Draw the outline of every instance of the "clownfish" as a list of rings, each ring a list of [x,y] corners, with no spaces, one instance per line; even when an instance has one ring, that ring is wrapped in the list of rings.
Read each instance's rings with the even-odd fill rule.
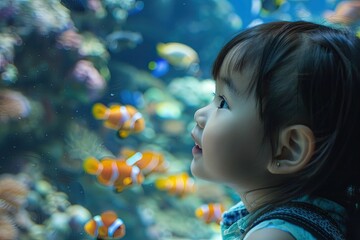
[[[130,149],[123,148],[120,154],[126,158],[127,158],[126,162],[130,165],[135,165],[140,168],[145,177],[152,173],[162,173],[168,170],[168,164],[165,160],[163,154],[157,152],[151,151],[136,152]]]
[[[113,211],[107,211],[105,212],[104,212],[100,215],[95,216],[84,225],[84,229],[86,233],[98,239],[117,239],[121,238],[125,236],[126,230],[124,222],[119,218],[117,216],[115,212]]]
[[[195,210],[195,213],[196,217],[203,220],[207,223],[215,222],[219,225],[222,218],[222,215],[225,210],[225,208],[223,204],[219,203],[210,203],[208,204],[204,204],[199,207]]]
[[[127,187],[135,183],[140,185],[143,181],[144,177],[140,170],[137,166],[132,166],[128,165],[125,161],[121,160],[113,159],[109,158],[105,158],[99,161],[93,157],[90,157],[84,160],[84,169],[87,173],[92,175],[96,175],[99,182],[100,183],[106,186],[113,186],[116,192],[121,192]]]
[[[155,181],[155,186],[160,190],[169,192],[170,194],[177,195],[181,197],[189,193],[191,193],[195,191],[195,184],[194,179],[190,177],[187,173],[179,173],[181,174],[172,175],[165,178],[160,178]]]
[[[145,126],[145,121],[141,113],[134,107],[130,105],[113,105],[109,108],[104,105],[100,103],[95,103],[92,109],[92,112],[94,117],[99,120],[104,120],[104,126],[108,128],[113,129],[118,131],[118,136],[121,138],[125,138],[132,133],[138,133],[144,130]]]

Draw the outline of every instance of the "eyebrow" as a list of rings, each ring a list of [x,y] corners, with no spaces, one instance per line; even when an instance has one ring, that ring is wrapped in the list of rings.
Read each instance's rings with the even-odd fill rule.
[[[233,93],[239,96],[240,94],[240,92],[235,85],[232,79],[231,81],[231,78],[225,77],[224,77],[220,77],[219,80],[225,83]]]

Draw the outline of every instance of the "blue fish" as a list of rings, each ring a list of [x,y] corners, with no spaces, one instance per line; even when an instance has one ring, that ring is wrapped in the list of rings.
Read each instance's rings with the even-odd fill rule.
[[[169,62],[164,59],[158,59],[158,60],[150,62],[148,67],[151,71],[151,74],[155,77],[160,77],[166,74],[169,70]]]

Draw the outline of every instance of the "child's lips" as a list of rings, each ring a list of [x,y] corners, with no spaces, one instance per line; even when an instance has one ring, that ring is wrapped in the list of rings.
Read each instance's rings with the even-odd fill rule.
[[[199,145],[197,139],[199,138],[196,138],[194,132],[192,132],[191,135],[195,143],[195,145],[192,150],[192,153],[194,156],[202,153],[202,148],[200,144]]]
[[[197,155],[202,154],[202,148],[198,145],[195,143],[195,145],[192,149],[192,153],[194,156]]]

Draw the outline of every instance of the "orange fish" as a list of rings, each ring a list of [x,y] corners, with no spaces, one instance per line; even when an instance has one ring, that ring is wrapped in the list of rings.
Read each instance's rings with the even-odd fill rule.
[[[223,204],[219,203],[210,203],[208,204],[204,204],[199,207],[195,210],[195,213],[196,217],[203,220],[207,223],[215,222],[219,225],[222,218],[222,214],[225,210],[225,208]]]
[[[117,217],[116,213],[113,211],[106,211],[101,214],[94,217],[85,224],[84,229],[88,234],[94,237],[97,237],[97,239],[118,239],[124,237],[126,232],[125,225],[121,219]]]
[[[332,13],[326,13],[325,18],[329,21],[334,23],[338,23],[346,25],[351,25],[357,22],[360,18],[360,2],[358,1],[341,1],[336,7],[335,11]]]
[[[185,195],[186,194],[191,193],[195,191],[195,184],[194,179],[190,177],[187,173],[179,173],[181,174],[173,175],[169,176],[165,178],[160,178],[155,181],[155,186],[160,190],[167,191],[171,194],[181,196],[181,197]]]
[[[140,168],[140,169],[145,176],[147,176],[152,173],[156,173],[154,172],[160,173],[165,172],[168,168],[168,164],[165,160],[163,154],[157,152],[151,151],[136,152],[130,149],[128,149],[124,148],[121,152],[120,154],[126,158],[127,158],[126,162],[130,165],[135,165]]]
[[[105,158],[99,161],[93,157],[88,157],[84,162],[84,170],[88,173],[92,175],[96,175],[99,182],[104,185],[109,186],[113,186],[116,191],[121,192],[125,188],[135,183],[140,184],[144,181],[144,177],[140,170],[137,166],[132,166],[128,165],[125,161],[108,158]]]
[[[141,113],[134,107],[130,105],[113,105],[108,108],[104,105],[100,103],[96,103],[93,107],[92,110],[94,117],[99,120],[104,120],[104,126],[108,128],[113,129],[118,131],[118,136],[121,138],[125,138],[132,133],[137,133],[143,131],[145,127],[145,122],[143,117]]]

